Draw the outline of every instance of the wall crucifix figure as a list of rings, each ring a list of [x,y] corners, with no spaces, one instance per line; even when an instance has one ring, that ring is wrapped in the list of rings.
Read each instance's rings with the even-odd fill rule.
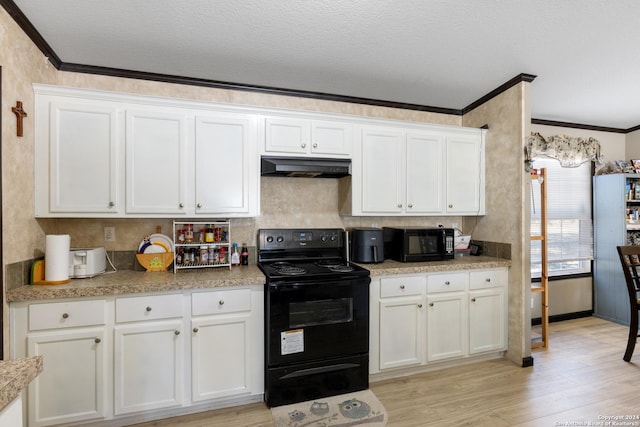
[[[12,108],[12,112],[16,115],[17,121],[17,136],[22,138],[23,134],[23,118],[27,116],[27,114],[23,108],[22,103],[21,101],[16,101],[16,106]]]

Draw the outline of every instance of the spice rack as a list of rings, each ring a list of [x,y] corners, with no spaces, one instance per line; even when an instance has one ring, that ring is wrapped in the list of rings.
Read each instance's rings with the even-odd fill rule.
[[[186,269],[209,268],[226,267],[231,268],[230,221],[183,222],[173,221],[173,237],[175,249],[174,268],[174,273],[178,270]]]

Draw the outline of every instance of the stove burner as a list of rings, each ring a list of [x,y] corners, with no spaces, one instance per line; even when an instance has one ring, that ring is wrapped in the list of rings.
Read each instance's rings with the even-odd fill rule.
[[[347,265],[337,265],[333,266],[328,267],[331,271],[336,272],[344,273],[353,271],[355,269],[351,266]]]
[[[331,268],[332,267],[343,266],[344,262],[340,260],[332,259],[330,260],[320,260],[315,262],[315,265],[323,267]]]
[[[283,264],[287,264],[289,265],[274,266],[276,270],[277,273],[284,275],[291,275],[289,276],[298,275],[302,275],[306,273],[306,269],[299,267],[294,266],[288,263],[281,263]]]

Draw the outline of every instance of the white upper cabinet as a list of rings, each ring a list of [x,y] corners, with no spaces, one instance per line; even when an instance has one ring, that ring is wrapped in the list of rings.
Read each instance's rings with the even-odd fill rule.
[[[451,214],[458,214],[477,215],[484,214],[485,209],[484,196],[484,185],[485,179],[484,164],[483,139],[475,135],[466,135],[452,134],[447,136],[446,151],[446,213]]]
[[[257,128],[255,116],[236,115],[232,116],[218,115],[196,116],[195,139],[195,205],[197,214],[246,214],[257,213],[257,197],[255,185],[258,180],[257,147],[256,148]]]
[[[399,123],[397,126],[362,126],[354,145],[353,172],[350,191],[341,191],[351,199],[341,200],[341,213],[354,215],[371,216],[401,215],[412,216],[445,215],[484,215],[484,131],[476,129],[410,125],[404,127]]]
[[[188,124],[186,114],[179,111],[175,112],[143,111],[129,110],[126,114],[126,212],[134,214],[160,213],[173,214],[183,214],[187,212],[186,188],[188,176],[187,165],[188,148],[187,143],[187,130]]]
[[[123,212],[123,205],[119,191],[122,149],[119,145],[119,127],[118,110],[115,105],[82,100],[73,103],[62,100],[46,99],[36,96],[36,139],[37,143],[35,173],[36,216],[41,216],[72,213],[114,215]]]
[[[36,96],[36,136],[35,149],[36,189],[36,217],[151,217],[200,216],[250,217],[259,215],[259,183],[257,115],[241,113],[246,109],[221,106],[204,102],[180,100],[40,85],[34,85]]]
[[[284,117],[264,117],[264,155],[287,155],[329,157],[350,157],[352,150],[352,139],[353,127],[351,123],[335,121],[316,120],[308,118]]]

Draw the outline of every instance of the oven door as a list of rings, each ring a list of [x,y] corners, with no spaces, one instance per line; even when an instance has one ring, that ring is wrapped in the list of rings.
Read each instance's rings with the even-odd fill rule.
[[[367,353],[369,345],[369,277],[364,278],[344,279],[327,282],[296,282],[273,284],[268,285],[265,310],[266,320],[266,346],[267,366],[272,366]]]

